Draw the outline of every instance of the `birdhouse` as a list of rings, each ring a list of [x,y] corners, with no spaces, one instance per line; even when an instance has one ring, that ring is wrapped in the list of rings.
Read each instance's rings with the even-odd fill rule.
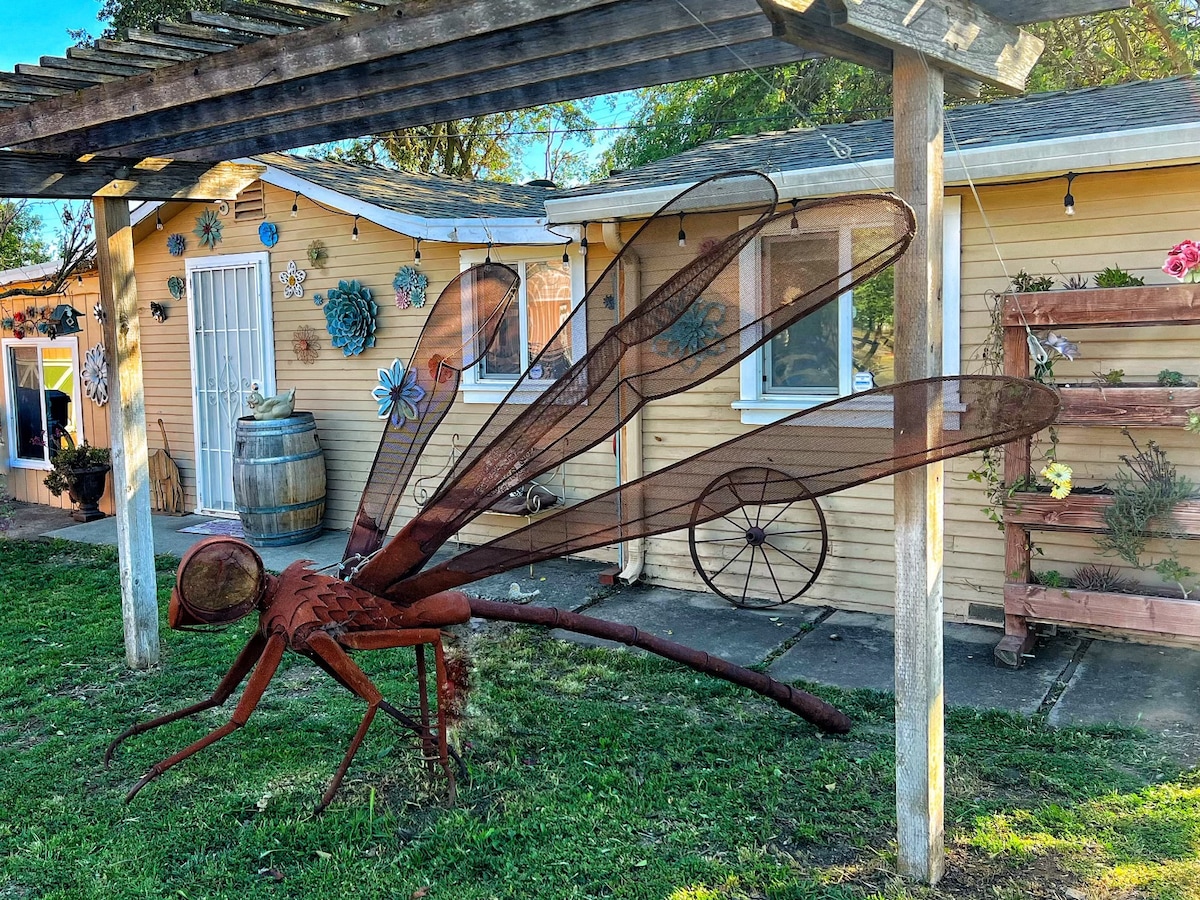
[[[82,330],[79,320],[82,313],[68,304],[58,304],[49,317],[51,337],[76,333]]]

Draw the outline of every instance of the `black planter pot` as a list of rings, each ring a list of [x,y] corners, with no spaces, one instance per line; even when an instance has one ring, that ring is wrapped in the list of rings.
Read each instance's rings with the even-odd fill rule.
[[[98,503],[104,493],[108,473],[112,467],[106,465],[74,470],[67,475],[69,496],[79,507],[72,512],[72,518],[78,522],[87,522],[105,517],[106,514],[99,510]]]

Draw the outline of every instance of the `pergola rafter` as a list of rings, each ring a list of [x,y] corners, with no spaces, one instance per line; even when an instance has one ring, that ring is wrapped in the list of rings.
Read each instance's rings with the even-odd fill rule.
[[[220,13],[193,13],[187,23],[161,23],[145,31],[0,75],[0,147],[22,152],[0,152],[0,189],[10,196],[63,197],[68,185],[95,183],[102,297],[109,313],[106,334],[119,382],[111,413],[127,657],[138,668],[157,660],[156,614],[149,509],[133,252],[126,197],[220,199],[234,182],[213,182],[210,166],[190,188],[160,173],[123,192],[116,186],[147,157],[216,161],[393,129],[824,55],[839,56],[894,74],[896,188],[917,212],[918,238],[896,268],[897,377],[916,378],[939,373],[943,91],[971,96],[983,83],[1018,92],[1042,48],[1020,25],[1129,7],[1132,0],[638,0],[414,0],[386,5],[380,0],[226,0]],[[911,877],[936,884],[944,868],[942,823],[941,464],[897,476],[895,493],[899,869]],[[897,409],[898,441],[930,424]],[[79,173],[70,169],[83,156],[116,157],[91,160]],[[161,171],[185,176],[190,171],[177,163]]]

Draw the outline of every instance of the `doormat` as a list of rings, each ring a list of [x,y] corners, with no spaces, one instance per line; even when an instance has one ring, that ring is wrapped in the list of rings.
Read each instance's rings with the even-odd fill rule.
[[[182,533],[209,535],[220,535],[240,538],[244,538],[243,526],[240,520],[215,519],[211,521],[185,527],[177,530]]]

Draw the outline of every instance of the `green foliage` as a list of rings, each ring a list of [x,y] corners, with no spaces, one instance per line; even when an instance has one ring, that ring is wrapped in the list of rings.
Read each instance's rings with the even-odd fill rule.
[[[1111,386],[1118,386],[1124,383],[1125,370],[1121,369],[1111,369],[1106,371],[1093,373],[1097,379],[1102,385]]]
[[[1196,590],[1198,574],[1189,567],[1182,564],[1175,557],[1165,557],[1156,564],[1155,571],[1166,581],[1175,583],[1181,592],[1184,600],[1189,599],[1192,592]]]
[[[1187,419],[1184,429],[1190,433],[1196,434],[1200,434],[1200,409],[1192,409],[1186,411]]]
[[[108,38],[124,38],[130,29],[152,30],[154,24],[161,20],[185,21],[188,11],[215,12],[221,9],[221,0],[103,0],[96,19],[107,24],[100,37]],[[69,32],[78,44],[86,44],[92,41],[86,28]]]
[[[45,262],[50,259],[50,248],[38,232],[43,222],[23,201],[0,200],[0,271]]]
[[[1102,552],[1114,553],[1131,565],[1144,568],[1140,558],[1151,535],[1161,533],[1165,519],[1178,503],[1191,497],[1195,487],[1186,476],[1180,475],[1156,442],[1151,439],[1143,450],[1126,429],[1122,430],[1134,448],[1134,453],[1120,456],[1122,467],[1118,469],[1112,502],[1105,511],[1104,517],[1107,533],[1096,536],[1095,540]],[[1159,528],[1155,529],[1151,523],[1157,519]]]
[[[1184,380],[1182,373],[1176,370],[1162,369],[1157,376],[1157,382],[1158,386],[1173,387],[1183,386]]]
[[[1111,266],[1105,268],[1093,277],[1098,288],[1115,288],[1144,285],[1144,278],[1133,275],[1119,267]]]
[[[290,653],[247,725],[174,768],[125,805],[123,795],[153,763],[228,721],[234,703],[135,737],[121,747],[109,769],[100,764],[105,746],[127,725],[208,697],[255,626],[246,621],[214,634],[162,631],[162,665],[145,672],[129,672],[123,660],[118,561],[115,551],[66,542],[0,542],[0,810],[0,895],[57,900],[284,897],[568,900],[696,897],[846,900],[909,896],[885,860],[895,838],[893,697],[875,692],[819,690],[853,717],[855,730],[846,737],[821,736],[769,701],[656,658],[559,642],[542,633],[499,627],[462,631],[475,665],[475,691],[460,735],[470,772],[453,806],[429,786],[414,748],[390,719],[376,717],[338,797],[321,817],[311,812],[363,714],[364,705],[305,659]],[[958,897],[1059,897],[1063,885],[1138,871],[1162,884],[1136,896],[1164,900],[1199,871],[1200,786],[1155,738],[1114,727],[1058,728],[1008,713],[950,708],[946,725],[946,826],[957,883],[972,886]],[[357,654],[388,700],[415,704],[410,650]],[[158,567],[160,607],[165,611],[176,562],[162,558]]]
[[[1054,279],[1048,276],[1033,276],[1022,269],[1012,278],[1010,287],[1012,291],[1020,293],[1037,292],[1043,292],[1052,290],[1054,286]]]
[[[1070,581],[1063,574],[1056,570],[1048,570],[1043,572],[1031,571],[1031,577],[1034,583],[1048,587],[1061,589],[1066,588],[1070,585]]]
[[[63,447],[52,453],[52,469],[44,479],[44,484],[56,498],[69,489],[69,476],[76,471],[103,466],[111,466],[111,454],[108,448],[92,447],[85,441],[79,445]]]
[[[1078,568],[1070,579],[1071,586],[1077,589],[1093,591],[1127,593],[1133,591],[1136,586],[1133,581],[1121,575],[1117,570],[1110,566],[1100,567],[1094,564],[1087,564]]]
[[[1077,274],[1065,278],[1061,283],[1063,288],[1067,290],[1079,290],[1086,289],[1089,285],[1089,277]]]

